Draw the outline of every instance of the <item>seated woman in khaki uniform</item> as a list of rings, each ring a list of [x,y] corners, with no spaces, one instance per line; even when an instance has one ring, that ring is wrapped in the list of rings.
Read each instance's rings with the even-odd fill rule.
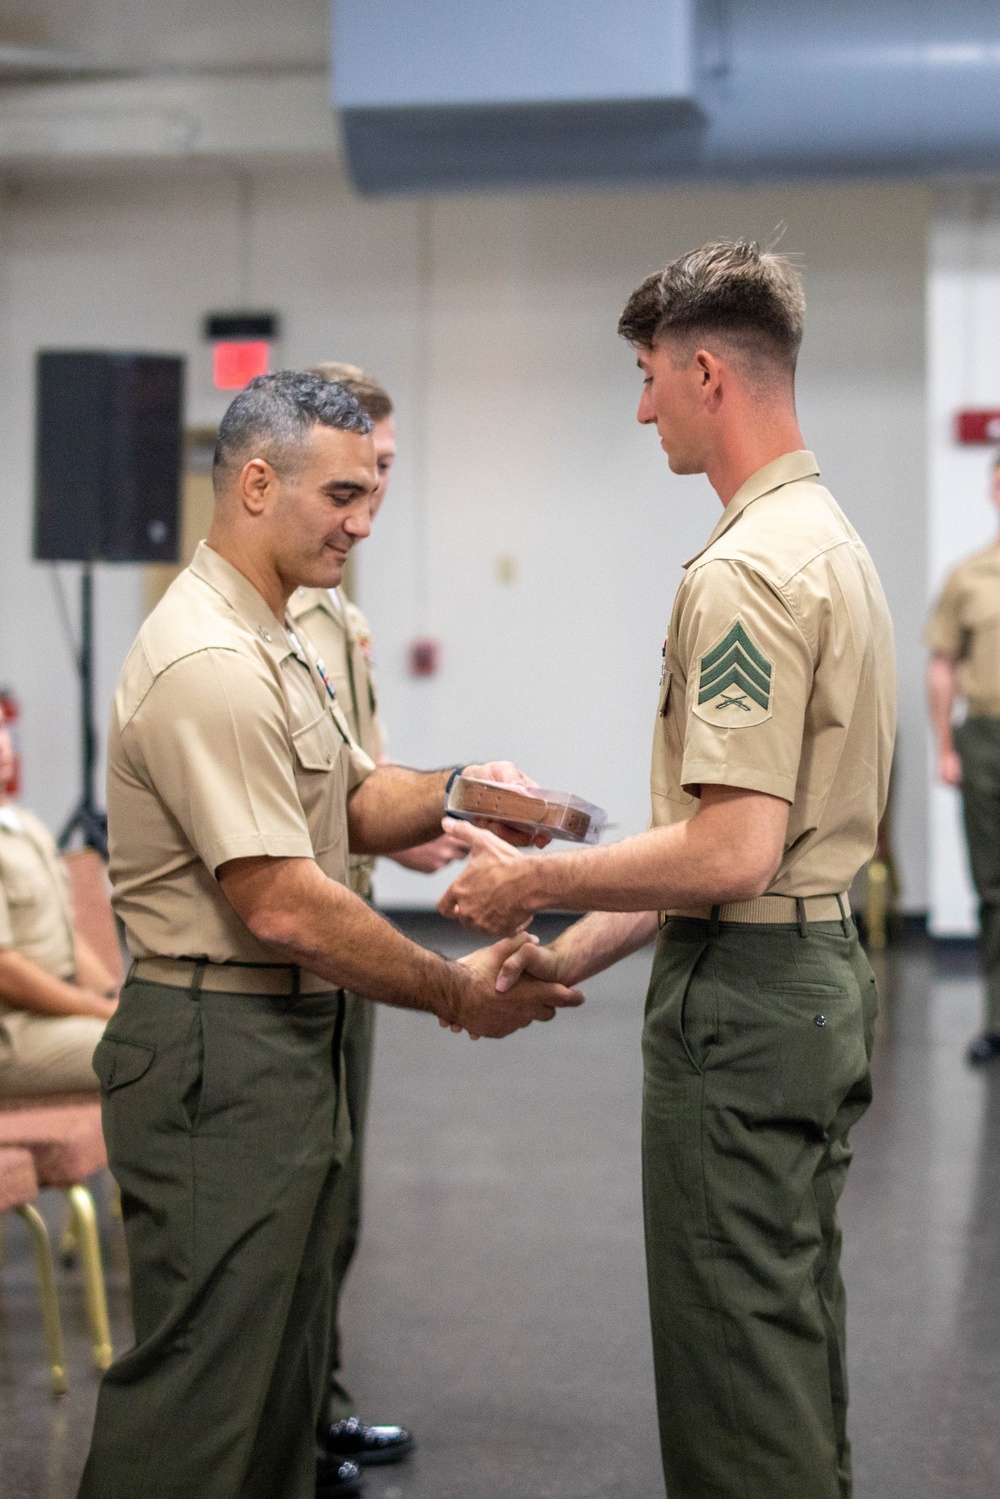
[[[94,1049],[117,1005],[111,976],[92,949],[74,932],[68,882],[53,839],[42,823],[32,814],[7,803],[6,788],[14,767],[9,732],[0,724],[0,1096],[98,1090],[98,1081],[90,1063]]]

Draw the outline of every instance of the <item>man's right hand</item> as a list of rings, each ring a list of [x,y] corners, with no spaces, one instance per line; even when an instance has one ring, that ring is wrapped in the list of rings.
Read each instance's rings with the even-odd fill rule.
[[[952,748],[940,752],[938,764],[938,778],[941,783],[947,786],[957,787],[961,785],[962,777],[961,761],[957,752]]]
[[[502,993],[510,991],[517,983],[522,982],[525,976],[556,985],[560,984],[560,970],[559,957],[552,948],[541,946],[534,942],[528,942],[520,945],[505,959],[499,970],[496,980],[496,989]]]
[[[472,1037],[487,1036],[496,1038],[506,1036],[536,1020],[547,1021],[553,1019],[557,1008],[580,1006],[584,1001],[583,993],[535,975],[535,960],[529,960],[508,973],[508,981],[501,986],[501,977],[507,964],[515,961],[521,953],[539,954],[545,950],[539,948],[535,939],[521,934],[479,950],[458,961],[472,971],[476,981],[464,999],[461,1013],[451,1024],[452,1030],[467,1030]],[[550,966],[543,961],[538,967]]]

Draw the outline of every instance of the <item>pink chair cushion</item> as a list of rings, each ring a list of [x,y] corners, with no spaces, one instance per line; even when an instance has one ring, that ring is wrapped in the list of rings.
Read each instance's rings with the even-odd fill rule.
[[[34,1200],[37,1195],[38,1187],[32,1155],[28,1150],[17,1148],[0,1148],[0,1211],[21,1206]]]
[[[78,1092],[74,1093],[43,1093],[0,1097],[0,1113],[32,1109],[62,1107],[67,1105],[80,1106],[90,1106],[99,1102],[99,1095],[95,1092]]]
[[[43,1186],[68,1187],[76,1184],[106,1166],[107,1159],[101,1125],[100,1104],[96,1102],[77,1106],[41,1107],[0,1113],[0,1145],[21,1146],[32,1153],[39,1184]]]
[[[64,862],[69,876],[76,929],[101,959],[116,983],[121,985],[125,975],[117,929],[110,902],[111,889],[104,860],[95,850],[81,849],[64,856]]]

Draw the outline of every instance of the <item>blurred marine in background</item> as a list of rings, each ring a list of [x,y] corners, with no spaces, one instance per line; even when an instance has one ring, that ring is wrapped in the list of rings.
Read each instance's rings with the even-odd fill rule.
[[[363,1186],[365,1129],[372,1069],[376,1006],[357,994],[347,994],[343,1042],[346,1096],[353,1141],[335,1196],[336,1236],[332,1313],[328,1420],[319,1436],[329,1452],[367,1464],[399,1461],[413,1448],[412,1435],[398,1425],[367,1426],[358,1420],[355,1401],[341,1380],[340,1294],[359,1239]],[[298,588],[289,601],[289,614],[315,647],[358,744],[376,764],[385,760],[386,737],[380,720],[372,671],[371,631],[364,615],[340,586],[329,590]],[[373,522],[384,500],[396,452],[393,403],[384,388],[357,365],[326,361],[310,371],[347,389],[371,419],[378,484],[369,506]],[[444,833],[428,844],[391,855],[402,866],[430,874],[464,854],[464,847]],[[372,901],[375,858],[351,854],[350,887],[366,901]]]
[[[972,877],[979,899],[981,954],[986,990],[984,1031],[972,1041],[968,1054],[971,1063],[985,1063],[1000,1058],[1000,541],[964,560],[949,573],[924,633],[930,653],[927,675],[928,704],[937,753],[937,775],[942,784],[961,788],[964,822]],[[1000,458],[997,454],[992,469],[992,502],[1000,512]],[[953,726],[953,714],[957,700],[964,699],[967,712],[963,723]]]

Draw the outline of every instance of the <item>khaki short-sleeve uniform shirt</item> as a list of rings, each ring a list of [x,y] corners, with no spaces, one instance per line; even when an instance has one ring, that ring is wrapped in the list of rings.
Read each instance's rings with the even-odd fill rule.
[[[330,590],[299,588],[289,602],[289,616],[314,648],[322,667],[332,684],[356,741],[374,762],[378,762],[384,753],[386,738],[380,721],[372,670],[371,630],[364,615],[347,597],[342,589]],[[351,888],[368,899],[372,891],[372,877],[376,861],[368,856],[352,855],[350,859]]]
[[[280,623],[250,581],[202,542],[193,561],[173,584],[144,624],[121,672],[112,709],[108,754],[108,809],[113,905],[125,924],[130,951],[137,957],[205,958],[212,962],[274,963],[274,951],[257,940],[231,908],[215,878],[218,867],[233,858],[256,856],[313,858],[329,878],[348,884],[347,796],[375,767],[359,747],[290,624]],[[328,981],[304,975],[304,990],[329,988]]]
[[[651,778],[654,827],[692,817],[703,784],[725,785],[767,793],[790,803],[784,858],[768,892],[798,897],[843,893],[875,848],[878,824],[886,803],[895,729],[895,669],[892,625],[880,582],[867,550],[827,490],[818,483],[818,468],[812,453],[793,452],[765,466],[742,486],[725,510],[705,549],[689,563],[675,602],[666,643]]]
[[[72,907],[68,878],[52,836],[38,818],[23,809],[0,808],[0,947],[13,949],[52,976],[64,980],[72,980],[76,967]]]
[[[966,699],[969,716],[1000,717],[1000,545],[994,544],[966,559],[952,570],[932,611],[925,633],[925,642],[932,650],[956,659],[959,692]]]

